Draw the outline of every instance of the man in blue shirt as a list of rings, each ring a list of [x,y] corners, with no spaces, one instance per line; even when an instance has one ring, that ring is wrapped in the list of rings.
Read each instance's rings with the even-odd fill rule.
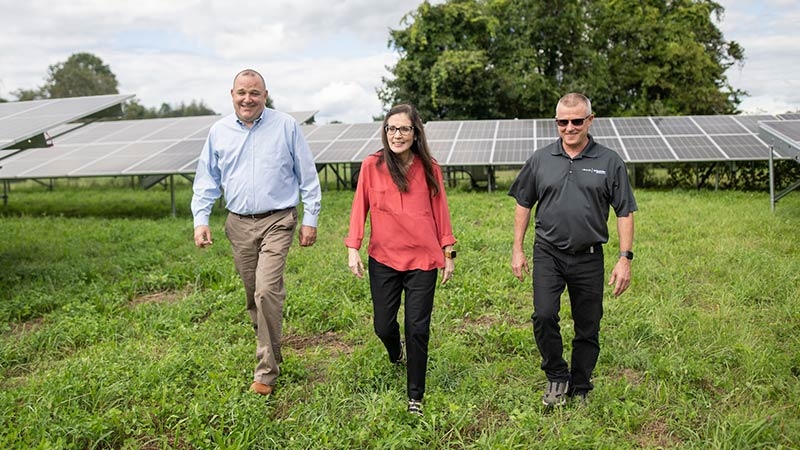
[[[286,260],[298,220],[297,205],[301,197],[304,205],[298,241],[303,248],[313,245],[317,236],[316,228],[321,206],[321,190],[313,156],[296,121],[290,116],[266,107],[267,91],[263,77],[257,71],[246,69],[236,75],[231,93],[235,113],[222,118],[211,127],[197,166],[191,205],[194,218],[194,239],[197,246],[203,248],[213,244],[209,223],[212,206],[223,193],[228,214],[224,229],[232,247],[235,266],[244,284],[248,312],[257,336],[256,365],[252,390],[261,395],[272,394],[282,358],[280,346],[283,304],[285,299],[284,272]]]

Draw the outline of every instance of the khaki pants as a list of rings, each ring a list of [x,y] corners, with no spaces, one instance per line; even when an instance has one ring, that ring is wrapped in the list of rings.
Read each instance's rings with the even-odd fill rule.
[[[282,311],[286,294],[284,282],[284,271],[287,257],[297,223],[297,208],[283,209],[263,218],[247,218],[230,213],[225,224],[225,232],[231,244],[235,265],[244,285],[248,312],[257,337],[256,357],[257,361],[254,373],[254,381],[273,386],[280,372],[279,365],[282,360],[280,344],[282,328]]]

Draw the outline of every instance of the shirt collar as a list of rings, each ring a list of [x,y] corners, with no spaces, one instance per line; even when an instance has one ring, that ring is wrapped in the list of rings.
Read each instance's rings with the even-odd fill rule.
[[[266,112],[266,107],[262,112],[260,116],[254,121],[253,126],[254,127],[258,126],[262,121]],[[246,128],[246,126],[238,117],[235,113],[233,115],[237,124],[241,126]]]
[[[597,156],[596,142],[594,140],[591,134],[588,134],[588,142],[586,146],[583,150],[577,157],[578,158],[589,157],[593,158]],[[557,144],[550,154],[558,156],[557,155],[568,156],[563,148],[562,142],[562,138],[558,138]]]

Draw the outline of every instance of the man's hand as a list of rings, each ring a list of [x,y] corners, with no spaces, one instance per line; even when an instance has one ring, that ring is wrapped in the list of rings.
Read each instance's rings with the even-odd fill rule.
[[[210,228],[206,225],[200,225],[194,228],[194,239],[196,246],[200,248],[204,248],[209,246],[213,244]]]
[[[305,225],[301,225],[298,238],[299,242],[302,247],[309,247],[313,245],[316,241],[317,235],[317,228],[315,227]]]
[[[608,285],[614,285],[613,295],[618,296],[625,292],[630,285],[632,276],[631,273],[631,261],[626,258],[622,257],[618,259],[618,260],[611,274]]]

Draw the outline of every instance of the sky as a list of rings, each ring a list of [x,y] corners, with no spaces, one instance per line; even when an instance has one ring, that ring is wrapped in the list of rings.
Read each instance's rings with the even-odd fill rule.
[[[73,53],[88,52],[102,59],[117,77],[120,94],[133,94],[146,107],[201,101],[219,114],[232,113],[230,90],[235,73],[247,67],[263,73],[275,107],[284,111],[317,111],[316,122],[364,123],[383,113],[377,92],[399,55],[388,45],[390,29],[406,28],[400,21],[422,1],[372,0],[169,0],[0,0],[3,27],[0,36],[0,97],[14,101],[13,92],[19,89],[34,89],[44,85],[49,66],[66,61]],[[717,25],[727,39],[736,41],[745,48],[745,65],[730,68],[727,75],[732,87],[749,92],[739,108],[749,114],[776,114],[800,109],[800,2],[793,0],[717,0],[727,10]]]

